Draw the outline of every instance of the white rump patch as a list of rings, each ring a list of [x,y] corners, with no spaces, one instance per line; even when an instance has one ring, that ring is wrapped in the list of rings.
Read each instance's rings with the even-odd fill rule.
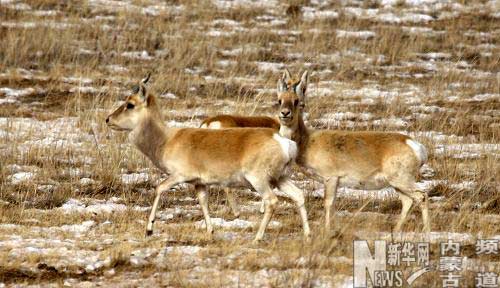
[[[203,123],[200,127],[200,128],[207,129],[208,128],[206,123]]]
[[[274,134],[273,137],[280,145],[283,151],[284,156],[287,158],[287,163],[291,160],[296,158],[297,154],[297,143],[287,138],[283,137],[278,134]]]
[[[428,157],[427,152],[427,150],[424,145],[412,139],[407,139],[406,142],[406,144],[410,146],[419,160],[421,165],[422,165],[427,162]]]
[[[217,121],[213,121],[215,122],[211,122],[208,126],[209,129],[221,129],[222,127],[221,122]]]

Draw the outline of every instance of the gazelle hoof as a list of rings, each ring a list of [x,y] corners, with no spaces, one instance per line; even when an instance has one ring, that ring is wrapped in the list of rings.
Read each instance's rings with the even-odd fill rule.
[[[148,237],[152,235],[153,233],[153,231],[151,230],[147,230],[145,236]]]
[[[266,213],[265,212],[265,205],[262,204],[259,209],[259,212],[262,214]]]

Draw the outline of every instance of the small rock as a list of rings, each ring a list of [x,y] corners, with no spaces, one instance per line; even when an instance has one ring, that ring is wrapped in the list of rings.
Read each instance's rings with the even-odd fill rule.
[[[91,185],[95,183],[96,182],[92,179],[88,178],[81,178],[79,182],[81,184],[79,185],[86,186]]]
[[[115,196],[111,197],[108,201],[110,203],[118,203],[123,204],[124,202],[124,200],[118,197],[113,197]]]
[[[89,264],[87,266],[86,264],[85,271],[85,272],[90,273],[94,272],[96,270],[94,266],[95,265]]]
[[[101,242],[105,245],[109,245],[113,244],[114,240],[112,239],[105,239]]]
[[[104,272],[104,276],[109,277],[111,277],[115,275],[116,273],[114,269],[109,269],[111,270],[108,270]]]
[[[31,172],[18,172],[8,177],[9,180],[15,185],[31,180],[35,177],[35,174]]]
[[[78,281],[77,279],[73,278],[67,278],[69,279],[65,279],[63,285],[66,287],[74,287]]]
[[[143,258],[135,256],[131,256],[133,257],[130,257],[130,263],[135,267],[141,267],[147,265],[148,262]]]
[[[435,171],[432,167],[427,164],[425,164],[420,168],[420,172],[422,176],[426,178],[430,178],[436,175]]]
[[[48,193],[54,191],[55,189],[55,185],[48,184],[46,185],[39,185],[37,186],[37,190],[44,193]]]
[[[90,287],[95,287],[95,284],[92,282],[88,281],[84,281],[79,283],[78,282],[78,287],[86,288],[87,287],[92,288]]]

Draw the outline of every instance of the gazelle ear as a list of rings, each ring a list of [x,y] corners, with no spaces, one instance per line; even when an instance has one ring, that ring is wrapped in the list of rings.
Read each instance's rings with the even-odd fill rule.
[[[287,68],[285,68],[283,72],[282,76],[278,81],[277,85],[277,89],[279,93],[287,91],[288,85],[287,83],[291,80],[291,74]]]
[[[142,82],[139,87],[139,95],[142,101],[146,101],[147,97],[147,91],[146,87]]]
[[[285,82],[286,83],[292,79],[292,77],[290,71],[286,68],[285,68],[282,78]]]
[[[286,91],[287,89],[287,85],[285,81],[284,82],[283,78],[280,78],[277,83],[277,89],[278,93],[281,93]]]
[[[150,80],[151,74],[149,71],[145,78],[144,78],[140,81],[144,84],[148,84],[146,83]]]
[[[302,74],[300,82],[297,85],[295,89],[297,94],[301,99],[302,101],[304,100],[307,87],[308,83],[308,72],[307,70]]]
[[[151,75],[150,71],[146,76],[146,77],[142,79],[139,85],[139,96],[140,96],[142,101],[146,101],[147,97],[147,91],[145,83],[146,85],[150,79]]]

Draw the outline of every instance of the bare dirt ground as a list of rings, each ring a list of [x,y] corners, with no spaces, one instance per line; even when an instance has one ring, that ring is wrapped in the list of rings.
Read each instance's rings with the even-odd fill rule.
[[[0,0],[0,286],[127,286],[252,287],[259,286],[352,287],[353,239],[373,240],[391,232],[401,208],[395,192],[340,189],[333,235],[321,235],[323,186],[297,173],[293,179],[308,195],[307,206],[314,234],[312,243],[302,242],[300,220],[292,204],[283,198],[262,244],[250,244],[261,216],[258,211],[260,197],[249,190],[238,193],[243,214],[235,220],[226,203],[225,194],[214,188],[210,196],[210,211],[218,226],[213,240],[205,236],[202,214],[193,192],[185,185],[163,196],[153,237],[144,238],[145,225],[155,186],[163,176],[119,132],[111,132],[103,123],[107,113],[130,93],[132,85],[150,70],[153,74],[151,88],[160,97],[166,123],[172,126],[197,127],[205,117],[223,113],[250,115],[274,115],[276,107],[275,82],[285,66],[295,74],[307,68],[312,74],[307,96],[307,124],[315,128],[397,131],[413,136],[427,146],[430,159],[419,182],[430,195],[432,220],[431,263],[438,261],[438,242],[450,239],[461,242],[464,261],[461,288],[474,285],[475,266],[500,273],[499,255],[476,256],[473,245],[477,239],[500,239],[500,164],[500,8],[497,1],[384,0],[380,1],[311,1],[217,0],[208,1],[104,0],[76,1],[49,0]],[[415,241],[422,227],[418,210],[414,210],[403,234],[394,236],[397,241]],[[440,272],[429,273],[418,280],[412,287],[441,287]]]

